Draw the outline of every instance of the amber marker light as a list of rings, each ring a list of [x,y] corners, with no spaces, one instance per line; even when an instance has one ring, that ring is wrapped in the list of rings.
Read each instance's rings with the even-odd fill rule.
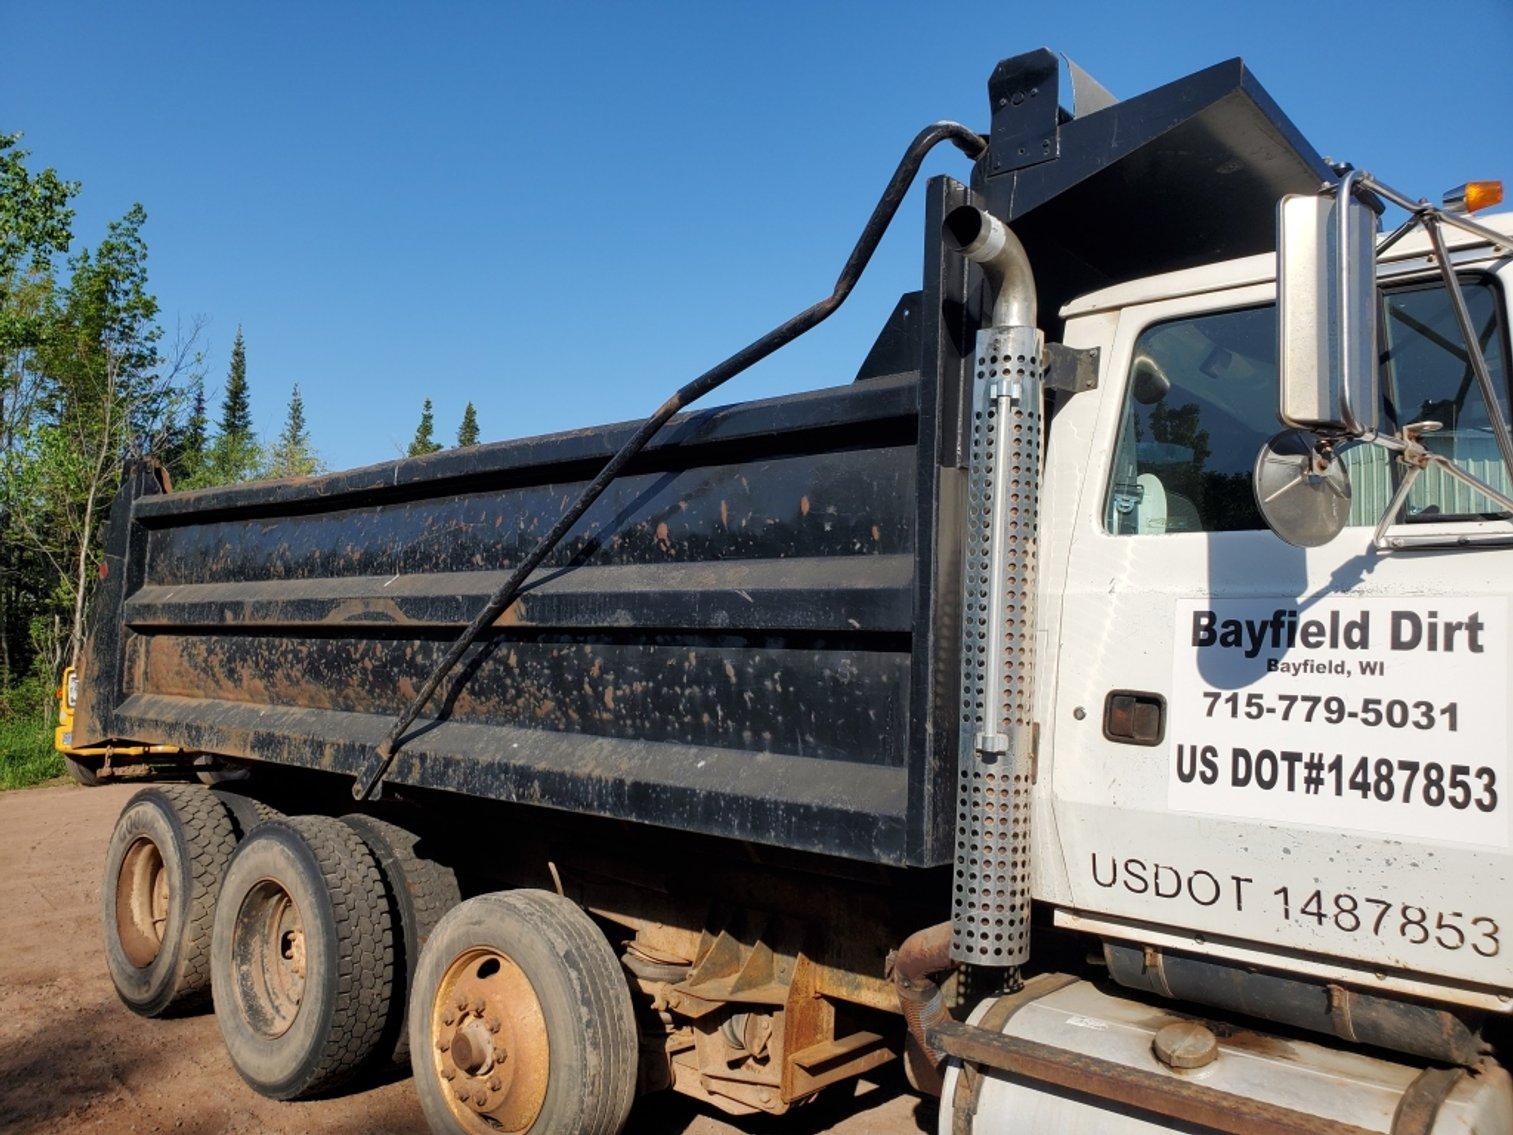
[[[1443,197],[1443,205],[1446,209],[1469,214],[1501,203],[1503,199],[1503,183],[1499,180],[1471,181],[1446,192]]]

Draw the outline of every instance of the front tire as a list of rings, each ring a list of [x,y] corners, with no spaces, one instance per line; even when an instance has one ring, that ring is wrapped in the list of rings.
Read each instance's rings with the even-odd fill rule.
[[[441,920],[422,953],[411,992],[410,1041],[417,1091],[431,1131],[448,1135],[498,1135],[499,1131],[545,1135],[568,1131],[584,1135],[617,1135],[627,1118],[634,1098],[637,1067],[637,1035],[627,983],[610,945],[589,917],[571,901],[547,891],[523,890],[481,895],[456,907]]]
[[[215,899],[236,842],[231,815],[209,791],[199,786],[167,784],[143,789],[134,795],[118,818],[107,852],[102,898],[107,968],[121,1000],[140,1016],[157,1017],[203,1005],[210,991],[210,948]]]
[[[264,820],[246,836],[230,863],[216,910],[211,956],[217,1022],[234,1067],[250,1086],[271,1099],[293,1099],[319,1094],[342,1085],[370,1063],[381,1044],[395,981],[392,923],[376,860],[350,826],[328,816]]]
[[[83,787],[96,787],[103,783],[103,779],[99,774],[99,767],[84,760],[68,754],[63,754],[67,773],[74,782]]]

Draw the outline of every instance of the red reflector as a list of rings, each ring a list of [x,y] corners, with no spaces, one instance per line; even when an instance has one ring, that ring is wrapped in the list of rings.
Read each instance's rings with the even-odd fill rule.
[[[108,574],[108,564],[103,560],[99,565],[97,571],[98,578],[102,580],[107,578]]]

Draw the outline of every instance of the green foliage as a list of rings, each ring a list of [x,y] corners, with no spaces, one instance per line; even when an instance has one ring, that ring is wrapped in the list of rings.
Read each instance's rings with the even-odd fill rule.
[[[31,174],[13,135],[0,135],[0,756],[5,784],[57,766],[50,745],[50,696],[26,696],[31,683],[47,691],[61,668],[82,650],[87,609],[100,557],[99,534],[127,457],[165,455],[178,432],[177,411],[184,399],[180,364],[192,350],[164,359],[158,304],[147,283],[146,211],[137,204],[108,226],[100,243],[69,254],[73,243],[71,202],[79,187],[48,170]]]
[[[292,390],[283,429],[270,453],[266,475],[277,478],[310,476],[321,470],[321,463],[312,445],[306,424],[302,396],[296,383]]]
[[[412,457],[425,455],[436,452],[443,448],[434,438],[434,414],[431,399],[425,399],[420,420],[415,435],[408,448],[407,455]]]
[[[466,405],[457,436],[457,446],[465,447],[478,444],[480,435],[476,412],[473,402],[469,401]]]
[[[69,203],[79,191],[79,183],[61,180],[51,168],[32,175],[24,165],[29,153],[18,146],[21,135],[0,133],[0,394],[10,393],[8,387],[17,380],[17,355],[44,342],[48,328],[54,257],[67,252],[71,243],[74,212]]]
[[[91,592],[102,555],[101,532],[127,458],[158,458],[180,488],[230,483],[268,472],[283,476],[305,476],[319,468],[297,387],[291,396],[285,428],[266,458],[253,429],[244,337],[238,328],[218,418],[210,420],[197,341],[201,324],[166,341],[148,278],[147,213],[139,203],[109,225],[97,245],[75,249],[73,200],[81,187],[50,170],[30,171],[17,134],[0,134],[0,788],[56,776],[63,764],[52,748],[53,685],[62,667],[81,656]]]
[[[252,427],[249,387],[246,374],[246,359],[243,332],[239,325],[233,344],[227,380],[223,396],[219,432],[222,436],[235,435],[251,435]]]
[[[30,153],[17,147],[22,135],[0,133],[0,269],[8,274],[20,268],[44,269],[52,255],[67,251],[72,238],[71,225],[75,214],[68,203],[79,193],[78,181],[64,181],[50,168],[31,175],[24,162]]]
[[[203,472],[185,484],[185,488],[197,488],[237,483],[255,478],[264,464],[263,448],[255,436],[247,434],[220,434],[213,439],[207,451]]]
[[[195,377],[181,400],[188,406],[183,421],[173,420],[163,446],[163,456],[175,487],[189,487],[204,478],[209,462],[209,425],[206,400],[202,379]]]
[[[0,134],[0,690],[29,665],[31,619],[49,602],[51,565],[34,542],[25,539],[23,521],[35,520],[35,503],[26,491],[33,461],[26,447],[47,407],[43,403],[50,386],[39,365],[38,352],[52,340],[60,311],[54,260],[70,249],[74,214],[70,203],[79,191],[78,183],[63,180],[50,168],[33,174],[26,166],[27,152],[19,147],[20,134]]]
[[[38,678],[32,678],[0,691],[0,790],[23,788],[59,776],[65,771],[62,759],[53,747],[53,731],[52,689]]]
[[[233,344],[226,384],[224,390],[217,434],[208,446],[200,470],[186,482],[186,487],[196,488],[241,482],[259,475],[265,464],[265,454],[252,426],[249,383],[247,379],[245,345],[242,329],[239,325]]]

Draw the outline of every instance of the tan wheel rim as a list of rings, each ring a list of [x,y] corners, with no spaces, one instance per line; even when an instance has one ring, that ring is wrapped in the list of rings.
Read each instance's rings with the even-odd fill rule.
[[[242,902],[233,931],[231,949],[235,993],[243,1018],[259,1033],[272,1039],[282,1035],[294,1022],[301,1007],[307,972],[306,941],[302,918],[292,896],[273,879],[261,879],[250,888]]]
[[[144,836],[137,839],[128,847],[117,875],[115,906],[117,937],[127,958],[134,967],[143,968],[150,966],[161,951],[167,924],[171,895],[169,875],[161,851],[151,839]]]
[[[491,1134],[526,1132],[536,1120],[545,1102],[549,1070],[549,1043],[543,1010],[528,977],[508,956],[488,948],[475,948],[459,955],[445,973],[432,1006],[430,1055],[448,1105],[465,1130]]]

